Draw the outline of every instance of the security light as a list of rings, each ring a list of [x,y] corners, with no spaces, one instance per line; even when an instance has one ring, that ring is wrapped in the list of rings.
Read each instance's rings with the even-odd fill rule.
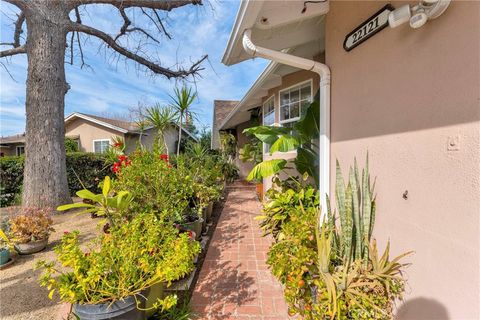
[[[407,22],[408,22],[412,28],[419,28],[425,24],[429,20],[435,19],[441,15],[447,8],[452,0],[422,0],[418,5],[412,6],[408,5],[404,5],[396,9],[390,13],[388,19],[390,27],[393,28],[397,27]]]

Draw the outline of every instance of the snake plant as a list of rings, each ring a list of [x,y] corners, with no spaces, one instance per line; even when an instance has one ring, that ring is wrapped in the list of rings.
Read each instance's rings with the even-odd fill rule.
[[[369,244],[372,235],[375,218],[375,207],[374,184],[371,186],[368,165],[368,153],[365,167],[362,171],[362,177],[360,180],[358,165],[355,158],[353,169],[352,166],[349,171],[348,184],[345,184],[339,162],[336,163],[336,186],[335,193],[341,230],[340,240],[340,253],[344,261],[347,265],[356,260],[361,260],[368,263]]]

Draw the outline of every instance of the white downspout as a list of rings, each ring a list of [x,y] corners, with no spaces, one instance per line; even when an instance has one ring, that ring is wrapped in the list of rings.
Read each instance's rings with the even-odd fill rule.
[[[326,199],[325,195],[329,195],[330,179],[330,70],[328,66],[316,61],[269,49],[257,46],[251,41],[251,29],[246,29],[243,35],[243,46],[246,52],[254,57],[260,57],[280,63],[298,68],[315,72],[320,75],[320,123],[319,152],[320,159],[319,168],[319,190],[321,197],[322,213],[321,220],[322,222],[326,214]]]

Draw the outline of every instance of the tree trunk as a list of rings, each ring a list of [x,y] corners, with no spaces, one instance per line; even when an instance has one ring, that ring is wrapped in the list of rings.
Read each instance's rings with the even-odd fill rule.
[[[179,135],[177,147],[177,156],[179,155],[180,151],[180,146],[182,135],[182,120],[183,116],[181,113],[180,117],[179,126]]]
[[[68,18],[68,12],[63,1],[36,1],[25,13],[28,33],[27,38],[28,72],[26,91],[26,136],[24,182],[23,187],[23,206],[47,207],[56,208],[59,204],[71,203],[66,174],[66,157],[64,145],[64,98],[69,87],[65,79],[64,59],[66,44],[66,22]]]

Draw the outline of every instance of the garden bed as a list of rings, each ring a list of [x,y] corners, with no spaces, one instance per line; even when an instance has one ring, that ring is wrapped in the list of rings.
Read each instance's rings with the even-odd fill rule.
[[[79,230],[82,233],[81,242],[86,243],[97,235],[97,230],[96,226],[100,219],[92,220],[88,214],[78,215],[72,212],[53,216],[55,232],[50,235],[48,247],[40,252],[30,255],[16,255],[14,264],[0,271],[0,294],[1,298],[0,307],[0,318],[6,320],[39,319],[59,319],[57,316],[65,305],[59,304],[59,300],[50,300],[45,293],[45,289],[38,285],[38,277],[41,271],[40,270],[34,271],[33,269],[37,260],[45,259],[50,260],[55,259],[55,255],[52,249],[59,241],[65,231]],[[9,212],[13,207],[0,209],[0,215],[2,218],[8,215],[7,208]]]

